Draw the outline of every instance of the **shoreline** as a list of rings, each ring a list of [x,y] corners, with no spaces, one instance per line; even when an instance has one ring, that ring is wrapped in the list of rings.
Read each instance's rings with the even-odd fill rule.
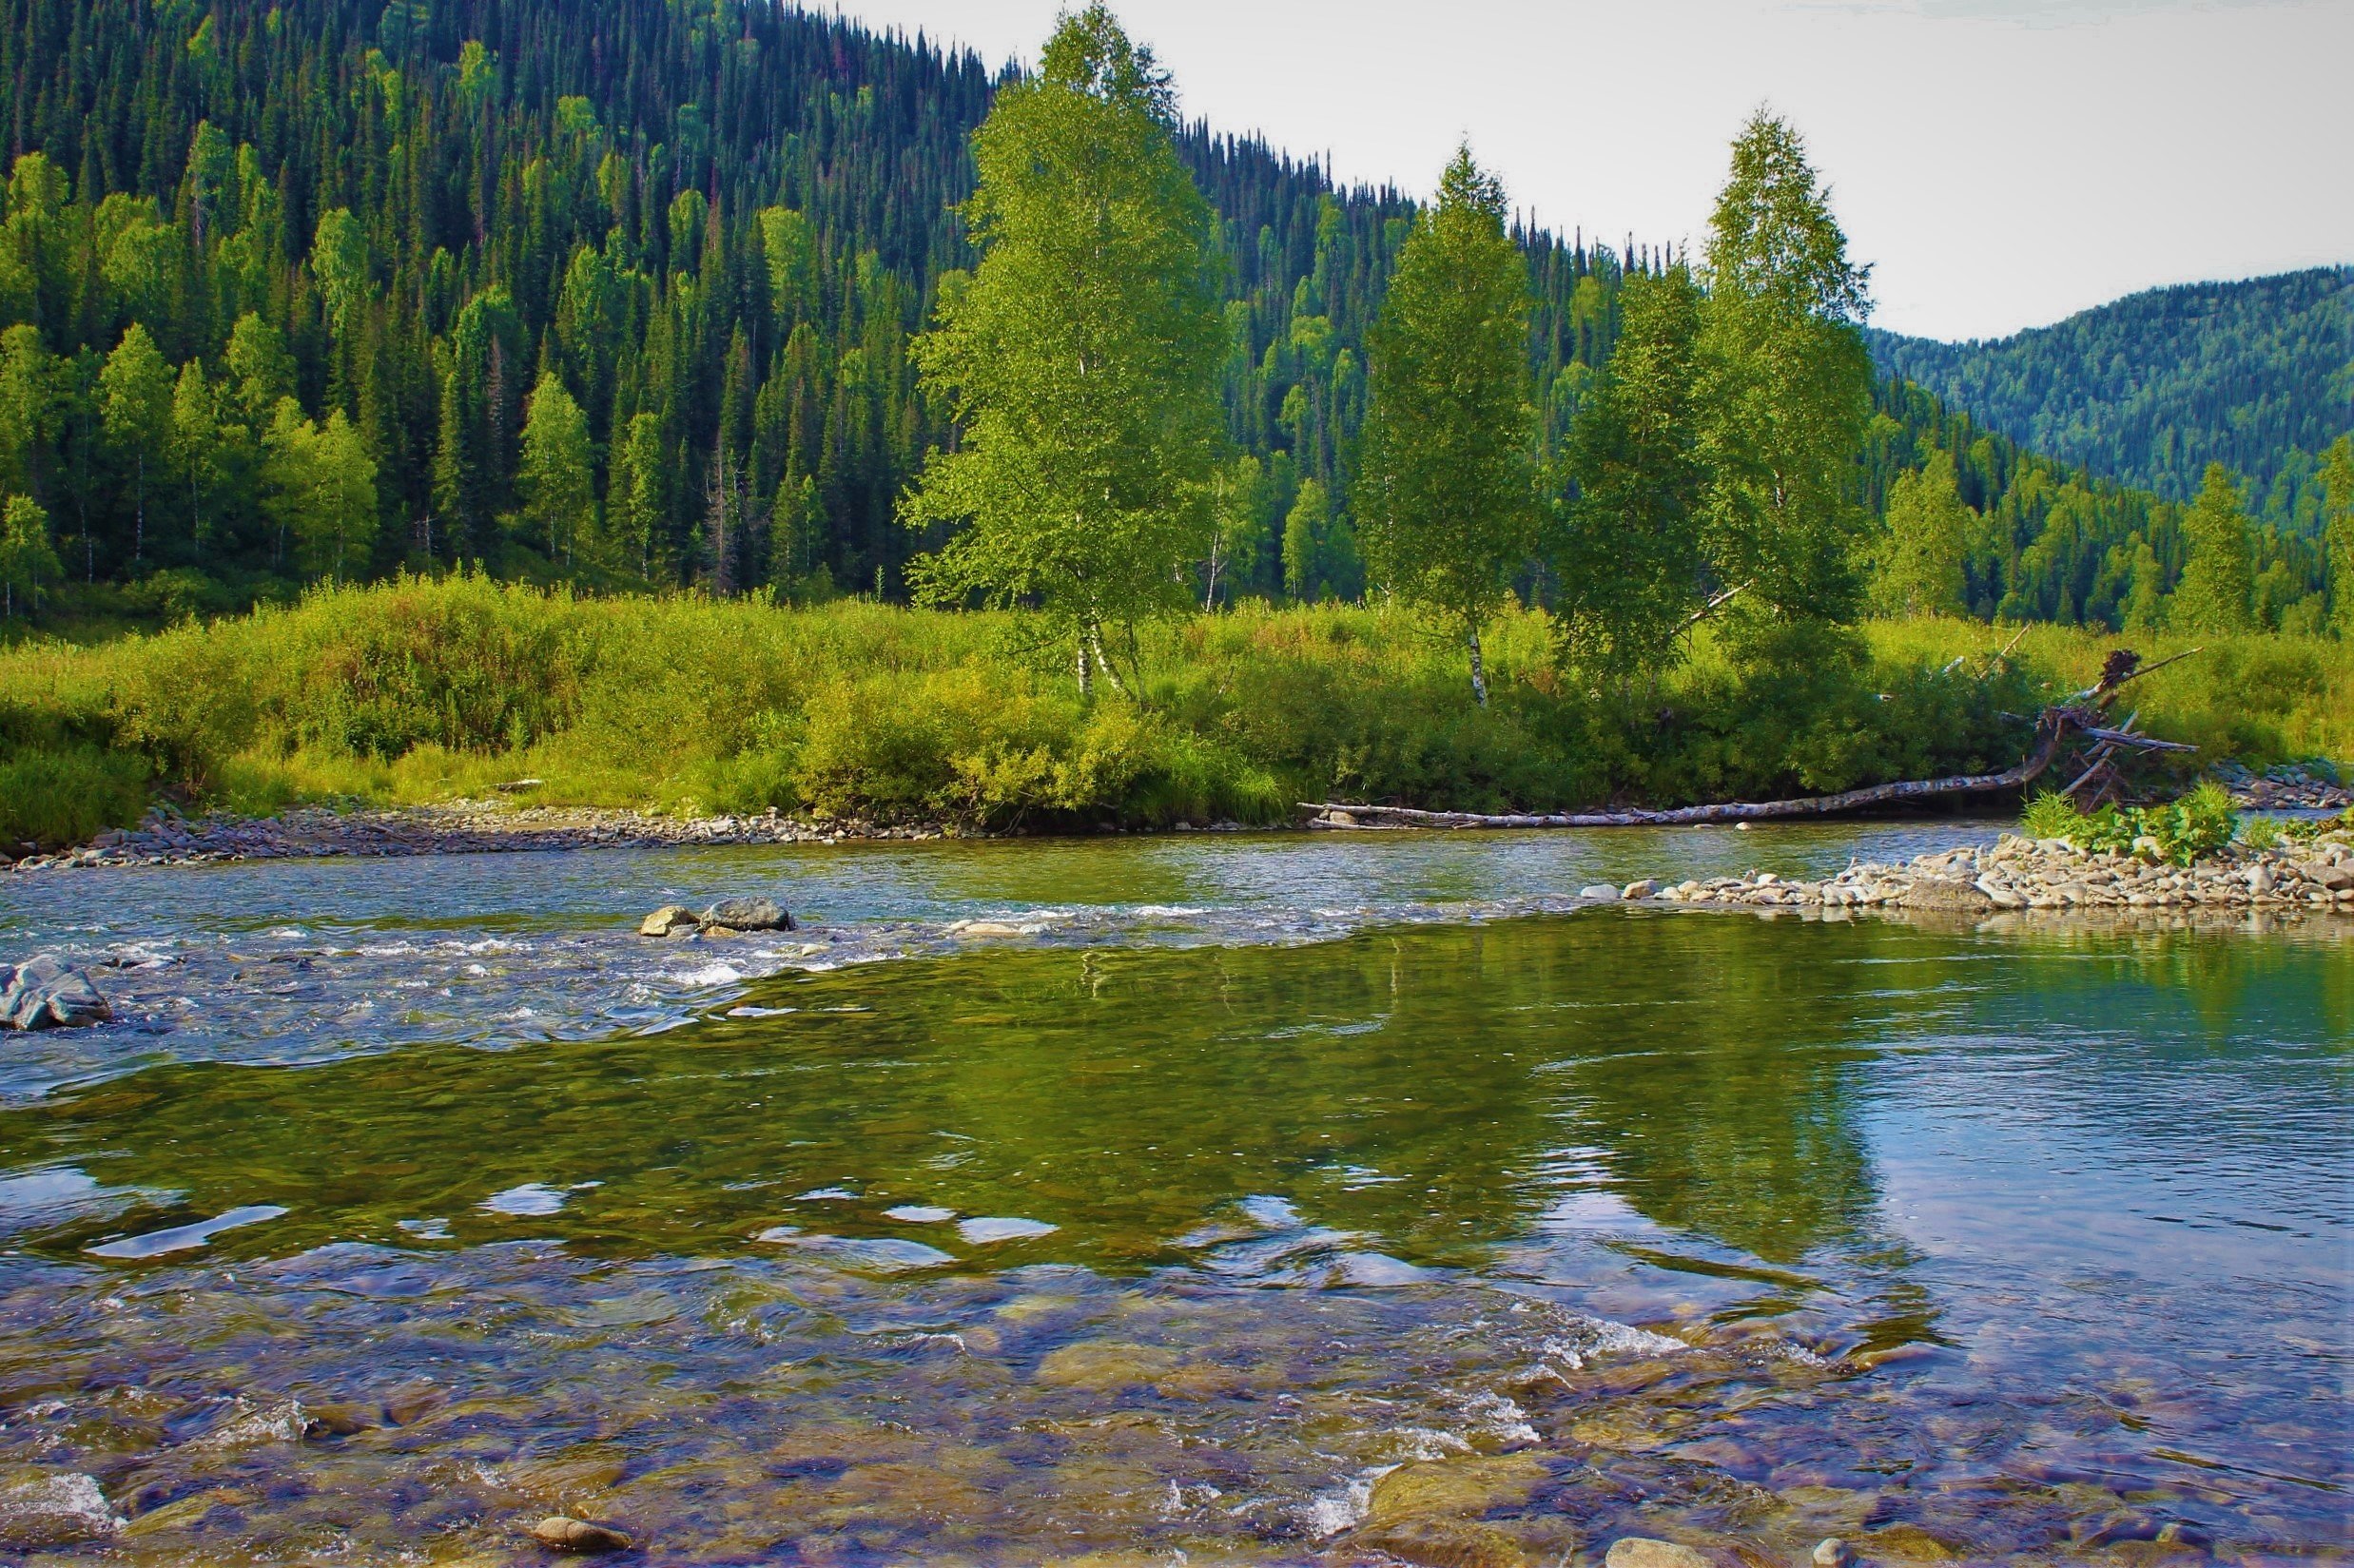
[[[2177,910],[2288,912],[2354,915],[2354,823],[2258,849],[2237,842],[2187,867],[2126,853],[2091,853],[2058,840],[2031,841],[2012,832],[1899,863],[1858,861],[1832,877],[1810,881],[1753,870],[1742,876],[1698,879],[1646,878],[1623,885],[1597,883],[1579,890],[1580,900],[1838,914],[1896,910],[1960,915]],[[166,810],[152,811],[138,830],[111,830],[83,847],[0,863],[17,874],[129,866],[195,866],[270,859],[412,857],[424,855],[801,843],[881,842],[1022,837],[936,823],[884,825],[856,820],[806,822],[780,814],[679,818],[610,807],[512,807],[503,803],[462,800],[432,806],[347,811],[307,806],[268,818],[183,818]],[[1251,832],[1236,823],[1170,832]]]

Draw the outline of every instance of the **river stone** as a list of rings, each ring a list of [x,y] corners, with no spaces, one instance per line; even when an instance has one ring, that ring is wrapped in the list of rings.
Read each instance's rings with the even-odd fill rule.
[[[2354,890],[2354,865],[2319,861],[2300,863],[2295,868],[2303,878],[2332,893]]]
[[[1060,1347],[1042,1359],[1035,1375],[1040,1384],[1098,1393],[1110,1393],[1121,1388],[1147,1384],[1176,1368],[1179,1358],[1172,1351],[1157,1346],[1111,1341],[1087,1341]]]
[[[781,904],[764,897],[733,897],[719,900],[702,912],[700,919],[706,926],[725,926],[736,932],[755,930],[792,930],[796,927],[791,916]]]
[[[110,1508],[96,1480],[86,1474],[27,1466],[0,1468],[0,1548],[31,1549],[60,1546],[104,1538],[123,1530],[125,1520]]]
[[[645,918],[638,928],[640,935],[652,938],[665,938],[697,930],[703,921],[684,906],[671,904],[663,906]]]
[[[87,974],[52,955],[39,955],[14,969],[0,965],[0,1026],[30,1031],[85,1025],[110,1020],[113,1014]]]
[[[1367,1518],[1375,1525],[1399,1520],[1433,1516],[1476,1516],[1499,1508],[1523,1506],[1550,1472],[1534,1455],[1514,1454],[1475,1458],[1410,1462],[1384,1474],[1372,1490]]]
[[[1622,896],[1620,888],[1614,884],[1597,883],[1588,885],[1581,889],[1579,895],[1581,899],[1594,900],[1618,900]]]
[[[1428,1568],[1523,1568],[1530,1559],[1519,1541],[1493,1526],[1454,1519],[1411,1518],[1368,1527],[1352,1538],[1352,1545],[1374,1549],[1399,1560]]]
[[[1930,876],[1923,876],[1916,879],[1898,901],[1906,908],[1936,910],[1980,910],[1994,907],[1994,900],[1978,887],[1970,882],[1952,878]]]
[[[1622,892],[1622,897],[1626,900],[1645,900],[1653,897],[1659,892],[1659,884],[1655,879],[1642,879],[1626,885]]]
[[[598,1553],[628,1550],[632,1544],[631,1537],[613,1528],[558,1515],[551,1515],[533,1525],[527,1533],[542,1544],[557,1550],[583,1553]]]
[[[1947,1561],[1959,1559],[1966,1555],[1962,1549],[1944,1539],[1910,1522],[1897,1522],[1870,1531],[1865,1538],[1871,1557],[1891,1558],[1910,1561]]]
[[[1718,1560],[1702,1551],[1690,1546],[1649,1538],[1623,1538],[1612,1544],[1605,1559],[1605,1568],[1721,1568]]]
[[[1853,1549],[1838,1538],[1829,1538],[1819,1542],[1812,1552],[1810,1561],[1818,1568],[1853,1568],[1858,1559]]]

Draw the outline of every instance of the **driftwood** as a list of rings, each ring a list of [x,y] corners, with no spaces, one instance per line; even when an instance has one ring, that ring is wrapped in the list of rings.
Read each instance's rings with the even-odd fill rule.
[[[2109,656],[2099,681],[2069,703],[2046,708],[2037,720],[2035,748],[2016,765],[1997,772],[1897,782],[1820,796],[1755,803],[1731,803],[1674,808],[1545,814],[1488,814],[1334,803],[1299,803],[1312,827],[1572,828],[1644,825],[1681,825],[1833,815],[1932,799],[2021,789],[2050,769],[2072,737],[2091,741],[2091,765],[2070,793],[2106,768],[2119,750],[2189,753],[2197,747],[2134,733],[2135,715],[2121,727],[2110,726],[2106,709],[2125,684],[2161,665],[2142,666],[2133,651],[2120,648]]]

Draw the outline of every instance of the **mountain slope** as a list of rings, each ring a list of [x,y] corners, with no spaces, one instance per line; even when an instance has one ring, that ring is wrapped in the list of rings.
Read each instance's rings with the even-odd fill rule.
[[[2220,460],[2249,482],[2258,513],[2281,523],[2305,523],[2312,455],[2354,426],[2354,266],[2310,270],[2234,282],[2190,284],[2141,293],[2003,339],[1955,344],[1874,332],[1869,337],[1882,374],[1906,377],[2034,451],[2178,500],[2194,494],[2208,462]]]

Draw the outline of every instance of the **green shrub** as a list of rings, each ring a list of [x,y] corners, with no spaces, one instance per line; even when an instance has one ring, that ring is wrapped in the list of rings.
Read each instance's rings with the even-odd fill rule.
[[[58,749],[23,750],[0,763],[0,849],[18,854],[27,842],[45,849],[79,842],[107,827],[134,825],[146,805],[149,777],[145,759],[133,753],[107,750],[86,742]]]
[[[2227,790],[2208,780],[2169,803],[2147,808],[2105,806],[2086,814],[2065,797],[2053,792],[2040,793],[2030,802],[2022,817],[2022,830],[2033,839],[2062,839],[2088,852],[2125,853],[2146,839],[2154,843],[2158,858],[2185,866],[2229,844],[2240,823]]]

